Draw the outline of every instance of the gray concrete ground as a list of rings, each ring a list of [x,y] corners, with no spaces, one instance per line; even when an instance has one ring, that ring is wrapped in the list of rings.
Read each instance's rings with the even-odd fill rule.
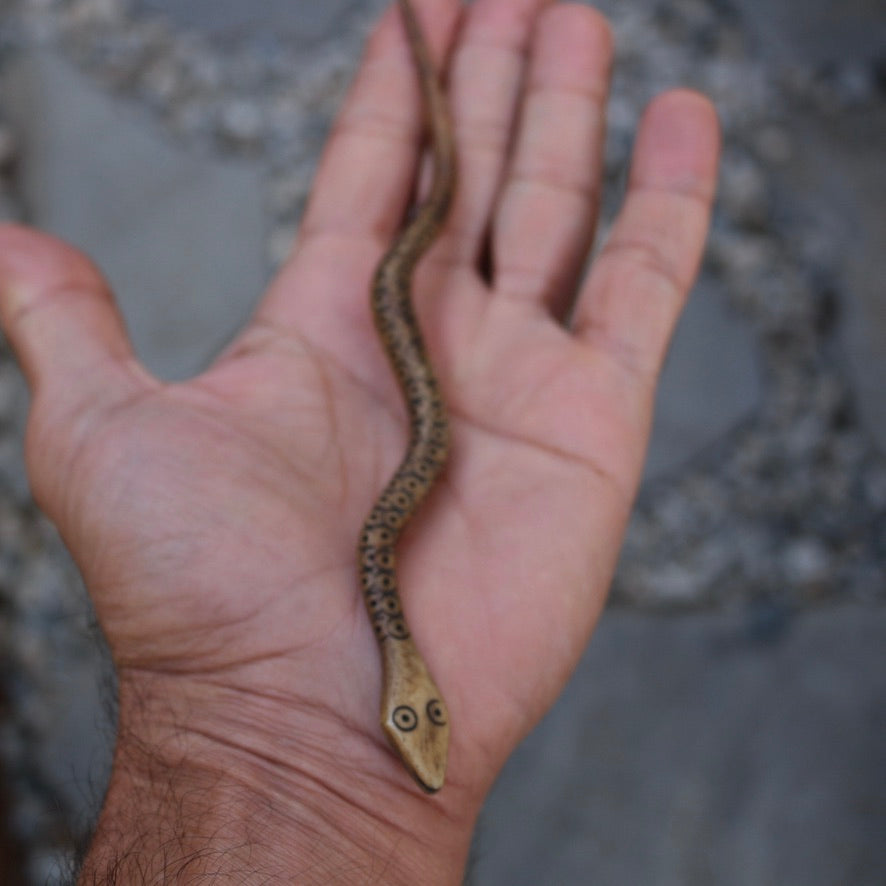
[[[845,570],[826,580],[814,528],[797,540],[771,523],[721,529],[716,549],[789,550],[784,572],[807,590],[798,598],[763,594],[743,576],[732,598],[691,596],[704,569],[682,561],[669,564],[686,575],[690,591],[654,599],[664,607],[677,598],[708,606],[670,615],[633,609],[631,564],[623,571],[621,604],[607,613],[565,695],[508,764],[483,814],[468,880],[479,886],[603,884],[752,884],[756,886],[877,886],[886,882],[886,616],[884,602],[885,501],[874,524],[846,529],[849,548],[878,531],[864,562],[869,585]],[[70,5],[97,35],[95,44],[51,33],[34,49],[14,53],[0,73],[0,109],[19,146],[17,196],[28,219],[88,249],[113,280],[141,355],[155,371],[174,378],[201,366],[249,312],[267,275],[268,241],[284,240],[303,196],[303,179],[282,170],[254,132],[274,122],[249,116],[250,104],[226,106],[219,118],[230,148],[180,135],[158,109],[172,73],[158,65],[139,89],[114,91],[131,74],[103,43],[102,0]],[[832,270],[840,332],[828,340],[858,416],[850,441],[857,447],[874,438],[886,453],[884,277],[886,258],[885,106],[867,98],[828,113],[797,101],[763,135],[773,163],[763,184],[730,166],[724,187],[739,191],[737,213],[760,239],[776,238],[777,212],[759,214],[747,195],[771,186],[791,211],[830,218],[839,261]],[[749,312],[740,312],[713,268],[703,277],[677,335],[662,386],[643,502],[665,523],[686,520],[667,485],[709,468],[711,477],[726,470],[709,453],[749,446],[746,432],[762,413],[783,408],[771,395],[779,376],[771,357],[772,337]],[[353,57],[356,45],[336,36],[341,18],[365,13],[374,4],[216,0],[136,0],[133,10],[171,15],[166,42],[191,29],[233,52],[231,66],[249,72],[249,55],[328,42]],[[886,55],[879,3],[834,4],[735,0],[742,15],[732,26],[757,38],[762,66],[812,69],[852,61],[839,75],[852,87],[854,73]],[[42,685],[50,703],[41,732],[44,777],[75,817],[90,812],[108,760],[100,686],[102,661],[77,647]],[[713,7],[699,0],[657,4],[668,28]],[[180,127],[205,134],[213,126],[181,101]],[[98,46],[114,74],[104,79],[76,58],[99,56]],[[674,577],[651,559],[652,586],[674,585]],[[713,525],[730,506],[728,485],[716,493]],[[875,589],[844,602],[834,584]],[[312,151],[324,117],[301,129]],[[646,26],[627,13],[621,19],[623,36]],[[328,95],[319,100],[301,92],[292,100],[331,109]],[[641,561],[644,529],[628,548]],[[868,477],[886,477],[872,453]],[[51,877],[51,857],[31,870]],[[214,75],[208,61],[200,70],[207,83]],[[610,114],[618,135],[620,104]],[[794,149],[781,148],[787,130]],[[8,481],[22,498],[21,481]]]
[[[94,256],[116,292],[137,349],[150,369],[168,379],[196,373],[243,322],[267,277],[264,260],[265,226],[262,171],[256,163],[216,160],[201,152],[178,149],[136,110],[90,86],[86,78],[52,52],[34,52],[11,64],[3,83],[4,109],[27,157],[20,180],[20,194],[34,223]]]
[[[886,296],[882,271],[886,247],[886,176],[883,172],[886,146],[886,106],[863,105],[835,115],[808,114],[801,108],[794,109],[790,122],[804,148],[796,153],[791,164],[784,167],[784,176],[792,196],[810,212],[827,212],[835,215],[844,234],[843,319],[840,334],[844,357],[866,425],[876,438],[882,450],[886,452],[886,411],[883,407],[884,380],[886,376]],[[886,78],[886,11],[878,0],[855,0],[837,5],[821,0],[802,4],[761,0],[735,0],[766,58],[783,66],[812,64],[823,70],[844,65],[842,75],[849,90],[872,68],[878,78]]]
[[[322,3],[294,3],[289,0],[254,0],[248,4],[234,0],[192,0],[186,3],[179,3],[174,0],[137,0],[134,6],[139,13],[159,13],[171,18],[181,27],[198,30],[208,35],[213,41],[241,43],[246,41],[256,45],[267,45],[274,42],[293,41],[299,46],[334,34],[337,22],[349,11],[360,4],[354,0],[326,0]]]
[[[761,641],[748,617],[740,613],[662,617],[612,610],[605,615],[570,685],[549,715],[508,763],[487,805],[478,836],[471,883],[500,886],[653,884],[657,886],[819,886],[877,886],[886,880],[886,740],[886,669],[882,664],[886,609],[839,607],[809,612],[773,641]]]

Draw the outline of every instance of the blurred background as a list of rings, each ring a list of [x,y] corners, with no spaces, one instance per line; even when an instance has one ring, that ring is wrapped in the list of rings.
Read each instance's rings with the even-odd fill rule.
[[[886,881],[886,101],[886,8],[881,0],[600,0],[616,31],[617,61],[606,158],[605,224],[618,206],[637,117],[650,96],[671,85],[694,85],[715,99],[726,134],[721,193],[704,269],[666,367],[647,474],[607,613],[565,695],[510,761],[487,805],[476,836],[468,882],[482,886],[561,885],[883,886]],[[370,0],[0,0],[0,217],[33,223],[70,240],[93,255],[115,286],[140,354],[154,371],[171,379],[202,367],[242,322],[291,242],[325,133],[359,57],[362,38],[384,3]],[[28,396],[9,350],[0,344],[0,878],[8,886],[64,883],[101,801],[113,739],[113,677],[83,589],[51,527],[31,503],[20,451]]]

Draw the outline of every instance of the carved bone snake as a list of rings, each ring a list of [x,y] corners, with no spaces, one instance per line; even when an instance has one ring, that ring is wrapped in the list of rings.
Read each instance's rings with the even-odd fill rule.
[[[371,290],[371,305],[376,329],[401,388],[409,415],[410,439],[403,461],[372,508],[362,528],[358,549],[359,574],[366,606],[380,649],[384,668],[380,718],[383,731],[411,774],[427,792],[436,792],[445,779],[449,733],[449,715],[441,695],[414,642],[404,618],[397,585],[395,546],[405,525],[428,494],[443,469],[449,448],[449,428],[445,406],[419,329],[412,302],[411,281],[415,265],[434,240],[444,222],[455,191],[456,172],[452,130],[446,101],[410,0],[398,0],[417,72],[430,132],[434,166],[433,182],[428,197],[379,263]]]

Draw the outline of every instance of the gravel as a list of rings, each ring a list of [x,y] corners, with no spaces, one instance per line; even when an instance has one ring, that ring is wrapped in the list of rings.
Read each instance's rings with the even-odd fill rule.
[[[765,381],[758,410],[683,469],[644,488],[628,533],[613,596],[615,605],[659,609],[742,606],[765,640],[799,609],[838,599],[886,599],[881,573],[886,551],[886,461],[859,424],[833,339],[839,308],[840,236],[821,218],[802,217],[779,190],[779,172],[798,151],[788,119],[798,109],[825,115],[884,102],[883,71],[850,62],[821,69],[764,65],[726,2],[693,0],[604,1],[598,4],[614,21],[618,52],[605,167],[609,187],[602,229],[614,215],[639,114],[651,95],[670,85],[693,85],[716,101],[726,136],[721,191],[704,272],[725,293],[732,310],[754,331]],[[357,59],[361,40],[382,2],[369,2],[342,19],[339,33],[299,52],[280,44],[264,52],[227,46],[223,57],[198,34],[177,32],[161,18],[130,16],[123,0],[17,0],[0,12],[0,54],[42,45],[65,53],[104,87],[150,107],[175,138],[203,143],[221,154],[258,158],[267,166],[268,265],[280,264],[292,241],[319,150]],[[0,749],[14,797],[13,829],[30,853],[29,883],[62,882],[84,824],[47,789],[40,736],[55,723],[46,686],[66,660],[102,656],[82,590],[56,534],[31,501],[22,474],[21,446],[28,395],[6,347],[0,353],[0,646],[11,717],[0,726]],[[21,218],[15,186],[19,146],[0,109],[0,219]]]

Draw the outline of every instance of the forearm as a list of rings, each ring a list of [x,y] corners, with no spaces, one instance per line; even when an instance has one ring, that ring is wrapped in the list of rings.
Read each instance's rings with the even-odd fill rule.
[[[263,745],[260,723],[251,737],[195,724],[175,725],[171,701],[139,698],[130,689],[121,691],[121,725],[112,779],[96,831],[79,875],[78,884],[205,883],[289,883],[308,884],[397,883],[460,884],[471,832],[471,816],[459,817],[441,805],[441,798],[427,798],[407,783],[396,789],[375,784],[375,774],[361,778],[353,753],[359,753],[351,738],[343,740],[341,760],[334,757],[335,748],[305,741],[300,759],[281,762],[278,750]],[[284,743],[296,748],[298,740]]]

